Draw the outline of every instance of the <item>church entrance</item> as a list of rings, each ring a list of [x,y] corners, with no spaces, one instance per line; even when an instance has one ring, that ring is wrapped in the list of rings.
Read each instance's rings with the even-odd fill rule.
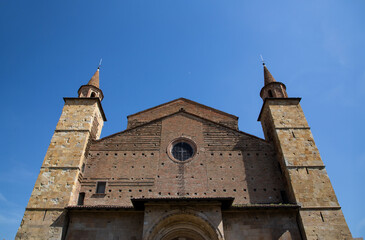
[[[206,240],[211,239],[209,235],[203,231],[199,230],[197,231],[191,228],[191,227],[189,228],[179,228],[171,229],[163,234],[160,239],[163,240]]]
[[[196,215],[187,213],[173,213],[175,214],[168,215],[161,219],[150,229],[146,235],[145,240],[209,240],[218,240],[223,239],[219,237],[220,234],[218,229],[207,221],[200,217]]]
[[[165,226],[151,239],[168,240],[209,240],[216,239],[214,236],[212,239],[212,233],[211,233],[205,229],[203,229],[199,226],[186,222],[181,222],[169,226]]]
[[[223,204],[215,199],[208,199],[198,200],[194,199],[190,201],[182,199],[166,200],[150,200],[146,203],[143,203],[145,208],[143,236],[143,240],[224,240],[224,236],[222,233],[223,227],[221,211],[221,205]],[[140,203],[136,202],[137,206]]]

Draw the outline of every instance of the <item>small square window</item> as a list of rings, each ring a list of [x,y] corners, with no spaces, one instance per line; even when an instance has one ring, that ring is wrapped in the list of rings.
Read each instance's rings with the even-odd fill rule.
[[[106,183],[107,182],[97,182],[96,194],[97,193],[105,194],[103,193],[105,193]]]

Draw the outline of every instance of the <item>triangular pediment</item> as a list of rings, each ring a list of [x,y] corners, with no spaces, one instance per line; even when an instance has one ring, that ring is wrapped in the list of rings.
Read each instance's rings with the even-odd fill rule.
[[[197,122],[203,123],[205,138],[207,143],[207,147],[221,148],[238,149],[244,148],[250,145],[254,145],[261,148],[262,146],[266,148],[272,145],[265,140],[247,133],[243,132],[220,123],[215,122],[197,115],[184,111],[178,111],[165,116],[164,116],[142,124],[108,136],[94,142],[91,146],[91,150],[100,150],[104,149],[115,150],[158,150],[160,146],[161,131],[162,123],[165,120],[173,118],[177,116],[182,116],[193,120]],[[207,142],[212,141],[212,144]]]
[[[237,129],[238,127],[238,117],[224,112],[211,107],[206,106],[188,99],[180,98],[145,110],[128,116],[128,128],[130,128],[152,121],[179,111],[183,111],[191,113],[198,116],[203,117],[212,121],[218,123]]]

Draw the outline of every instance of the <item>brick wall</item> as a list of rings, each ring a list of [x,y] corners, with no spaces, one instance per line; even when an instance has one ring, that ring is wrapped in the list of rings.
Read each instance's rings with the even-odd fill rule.
[[[204,197],[235,197],[235,204],[266,203],[279,203],[283,201],[280,194],[284,189],[283,181],[273,148],[269,143],[261,139],[203,119],[185,112],[181,112],[162,120],[128,130],[97,141],[92,144],[87,159],[81,191],[86,193],[85,205],[131,205],[130,198],[172,197],[181,196]],[[169,144],[179,137],[188,138],[195,142],[197,149],[196,154],[192,160],[185,163],[178,163],[170,159],[167,153]],[[106,195],[95,194],[97,181],[107,181]]]

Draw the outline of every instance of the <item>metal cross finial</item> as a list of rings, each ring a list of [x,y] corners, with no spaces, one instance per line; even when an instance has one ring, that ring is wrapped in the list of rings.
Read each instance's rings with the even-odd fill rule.
[[[260,57],[263,65],[265,65],[265,62],[261,54],[260,53]]]
[[[98,69],[100,69],[102,62],[102,57],[99,62]]]

